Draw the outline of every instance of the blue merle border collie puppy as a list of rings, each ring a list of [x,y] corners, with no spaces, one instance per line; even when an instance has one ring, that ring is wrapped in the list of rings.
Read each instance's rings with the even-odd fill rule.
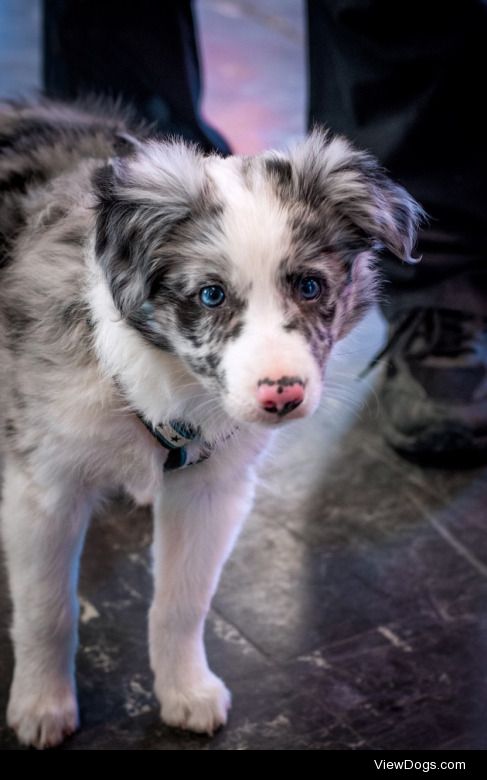
[[[7,718],[21,742],[41,748],[56,745],[79,725],[74,676],[78,613],[76,575],[85,532],[94,506],[112,488],[122,486],[139,503],[151,503],[154,513],[154,596],[149,617],[149,652],[164,723],[209,734],[226,722],[231,697],[223,682],[208,668],[203,641],[204,622],[224,563],[252,505],[256,466],[275,431],[288,421],[311,415],[319,404],[327,359],[334,345],[363,316],[377,289],[376,255],[381,246],[409,263],[421,209],[402,188],[388,179],[373,159],[340,138],[318,130],[288,153],[269,152],[252,157],[206,155],[184,142],[152,140],[115,113],[53,104],[8,104],[0,105],[0,323],[1,409],[4,457],[2,535],[12,599],[15,667]]]

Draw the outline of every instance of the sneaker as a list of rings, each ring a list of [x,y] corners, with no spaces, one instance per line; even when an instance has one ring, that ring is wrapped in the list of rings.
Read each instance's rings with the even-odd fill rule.
[[[387,344],[370,366],[375,365],[382,357],[387,357],[387,365],[379,392],[382,410],[383,431],[386,441],[401,454],[423,463],[433,465],[451,465],[459,468],[487,460],[487,318],[444,309],[423,308],[408,310],[393,328]]]

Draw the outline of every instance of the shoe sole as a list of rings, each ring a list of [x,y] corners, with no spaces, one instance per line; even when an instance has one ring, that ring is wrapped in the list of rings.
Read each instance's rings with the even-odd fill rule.
[[[421,465],[455,469],[472,468],[487,463],[487,436],[474,436],[472,432],[462,427],[453,427],[449,424],[448,429],[440,427],[432,427],[420,435],[409,436],[386,426],[383,431],[385,439],[390,446],[402,456]]]

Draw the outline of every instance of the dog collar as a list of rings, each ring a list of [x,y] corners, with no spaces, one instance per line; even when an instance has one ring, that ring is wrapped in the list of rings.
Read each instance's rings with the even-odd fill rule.
[[[215,447],[203,439],[199,428],[195,428],[182,420],[171,420],[166,423],[160,423],[155,426],[146,419],[143,414],[132,407],[133,411],[147,430],[168,453],[163,469],[165,471],[173,471],[200,463],[208,458]],[[114,382],[120,393],[125,396],[122,385],[118,378],[114,378]],[[237,425],[223,439],[227,439],[239,430]]]
[[[137,410],[130,405],[132,410],[147,430],[168,453],[163,470],[172,471],[202,462],[208,458],[213,447],[201,438],[201,432],[199,428],[195,428],[181,420],[172,420],[167,423],[160,423],[154,426]],[[114,377],[113,381],[119,393],[126,398],[122,384],[118,377]],[[188,452],[188,445],[192,446]]]
[[[139,418],[146,428],[164,449],[168,450],[168,455],[164,465],[164,471],[172,471],[202,462],[210,456],[212,447],[201,438],[201,432],[183,421],[173,420],[167,423],[161,423],[155,426],[148,422],[141,414],[137,413]],[[190,453],[188,449],[189,444],[193,445]]]

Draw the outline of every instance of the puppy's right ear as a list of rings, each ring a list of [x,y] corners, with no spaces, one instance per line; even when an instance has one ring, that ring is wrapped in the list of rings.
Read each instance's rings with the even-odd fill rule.
[[[147,255],[137,236],[136,226],[139,209],[137,203],[124,197],[124,185],[123,162],[120,158],[114,158],[95,172],[92,180],[97,199],[96,212],[96,233],[95,250],[97,259],[103,270],[116,306],[122,316],[126,316],[133,310],[142,304],[147,296],[150,275],[147,260]]]
[[[156,143],[146,141],[137,150],[135,156],[113,159],[95,171],[92,182],[96,198],[96,257],[106,277],[114,302],[123,317],[127,317],[147,300],[155,274],[160,270],[160,249],[175,226],[188,219],[205,191],[205,178],[202,154],[193,147],[181,142]]]

